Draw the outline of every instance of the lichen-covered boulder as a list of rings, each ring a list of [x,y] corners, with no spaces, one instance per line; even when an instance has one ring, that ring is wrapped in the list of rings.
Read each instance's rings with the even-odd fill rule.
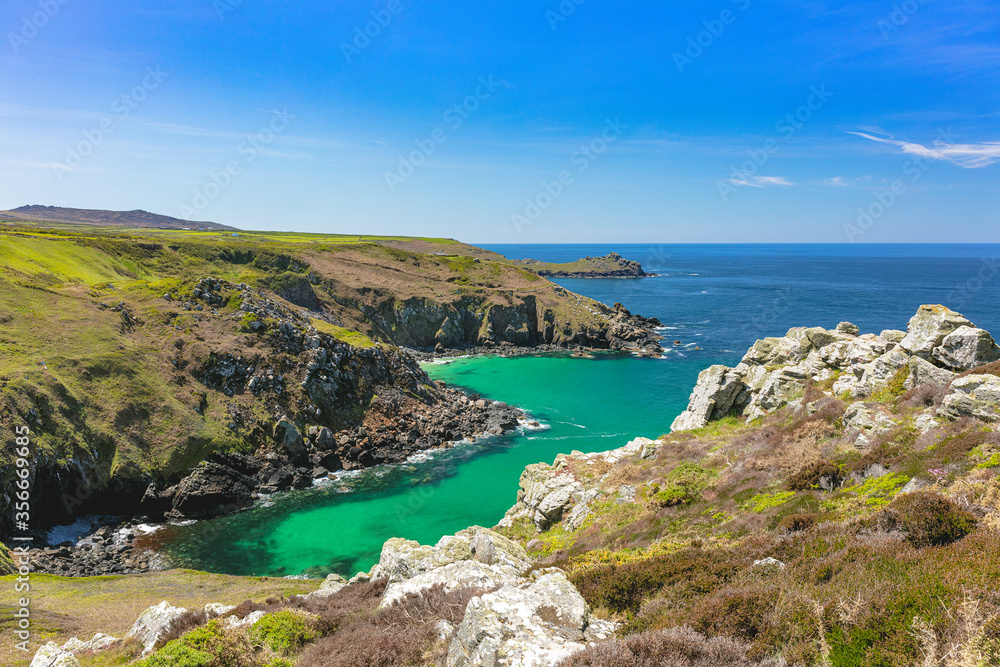
[[[900,347],[896,347],[876,359],[866,367],[864,374],[855,389],[855,397],[867,397],[884,387],[903,369],[907,367],[912,356]]]
[[[964,316],[941,305],[925,305],[920,307],[916,315],[910,320],[905,338],[900,342],[900,346],[909,353],[929,360],[933,357],[934,349],[941,345],[948,335],[962,327],[975,327]]]
[[[407,580],[388,584],[378,607],[386,607],[410,594],[419,594],[436,586],[442,586],[444,590],[449,592],[463,588],[475,588],[491,590],[508,585],[516,585],[522,579],[508,568],[488,565],[474,560],[466,560],[449,564],[417,575]]]
[[[447,667],[493,666],[498,667],[537,667],[552,665],[586,647],[588,642],[610,638],[614,629],[612,624],[591,619],[589,608],[581,595],[560,570],[551,570],[536,574],[535,580],[511,586],[506,586],[494,592],[470,600],[462,623],[457,630],[449,648]]]
[[[671,431],[682,431],[703,427],[709,422],[724,417],[732,411],[746,387],[738,372],[721,365],[715,365],[700,373],[697,384],[690,398],[687,410],[675,419],[671,427]]]
[[[328,597],[338,592],[347,586],[348,582],[341,576],[335,573],[327,576],[323,582],[317,590],[305,596],[306,598]]]
[[[148,654],[152,651],[160,637],[169,632],[174,622],[188,611],[184,608],[174,607],[165,600],[159,604],[148,608],[139,616],[125,637],[135,639],[143,645],[143,655]]]
[[[865,449],[870,447],[878,436],[888,432],[898,426],[897,422],[890,418],[882,406],[857,402],[850,405],[845,412],[843,419],[847,436],[858,448]]]
[[[950,393],[946,395],[939,410],[939,414],[954,419],[965,417],[973,417],[981,420],[993,422],[1000,420],[1000,377],[993,375],[985,375],[975,374],[957,379],[951,384]]]
[[[56,642],[50,642],[40,647],[33,657],[29,667],[80,667],[80,663],[73,653],[62,649]]]
[[[1000,358],[1000,349],[988,331],[968,326],[961,326],[943,339],[940,345],[933,349],[933,358],[940,364],[956,371],[970,370],[979,366],[996,361]]]
[[[445,536],[434,546],[427,546],[411,541],[391,539],[384,544],[379,566],[379,574],[388,578],[389,582],[380,605],[386,606],[411,593],[418,593],[439,584],[449,591],[461,588],[494,588],[516,582],[531,565],[526,553],[520,545],[492,530],[475,526],[451,536]]]
[[[910,376],[904,384],[904,388],[911,389],[930,383],[945,385],[949,384],[954,378],[956,374],[946,369],[940,368],[925,360],[919,357],[912,357],[908,363],[910,370]]]

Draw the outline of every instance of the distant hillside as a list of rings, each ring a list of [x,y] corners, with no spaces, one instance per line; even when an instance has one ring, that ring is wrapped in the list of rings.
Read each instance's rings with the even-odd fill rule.
[[[26,221],[37,221],[49,223],[55,223],[133,228],[229,230],[237,231],[237,228],[210,222],[198,221],[189,221],[152,213],[142,210],[116,211],[67,208],[36,205],[29,205],[6,211],[0,211],[0,216]]]

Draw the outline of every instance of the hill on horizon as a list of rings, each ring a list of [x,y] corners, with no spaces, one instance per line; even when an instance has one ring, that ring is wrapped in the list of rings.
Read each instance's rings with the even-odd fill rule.
[[[0,211],[0,216],[9,217],[15,220],[98,226],[108,226],[129,228],[184,229],[227,230],[238,231],[239,228],[206,221],[190,221],[153,213],[144,210],[118,211],[69,208],[38,205],[26,205],[12,210]]]

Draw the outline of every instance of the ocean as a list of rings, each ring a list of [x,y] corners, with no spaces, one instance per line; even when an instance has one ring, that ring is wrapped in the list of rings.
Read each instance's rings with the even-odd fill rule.
[[[850,320],[866,333],[903,328],[922,303],[941,303],[961,312],[980,327],[1000,334],[1000,272],[997,245],[774,245],[563,244],[557,245],[483,245],[510,258],[565,262],[615,251],[660,275],[645,279],[559,279],[560,285],[610,305],[618,301],[637,314],[661,319],[667,352],[663,359],[641,359],[624,355],[601,354],[590,360],[550,354],[513,358],[477,357],[424,365],[432,377],[523,408],[542,423],[542,429],[528,429],[431,454],[404,465],[371,469],[315,489],[277,495],[238,515],[162,529],[160,539],[175,565],[228,574],[319,577],[334,571],[347,577],[376,563],[384,540],[399,536],[428,544],[471,525],[493,526],[516,500],[518,478],[526,464],[552,461],[559,452],[604,450],[622,446],[636,436],[656,437],[668,431],[673,418],[683,410],[700,371],[713,364],[735,365],[755,339],[783,334],[793,326],[832,326]]]

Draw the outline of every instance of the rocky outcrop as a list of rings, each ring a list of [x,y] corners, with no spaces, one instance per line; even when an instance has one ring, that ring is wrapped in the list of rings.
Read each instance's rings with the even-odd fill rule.
[[[523,266],[541,276],[560,278],[636,278],[653,277],[658,274],[647,273],[638,262],[626,259],[616,252],[612,252],[605,256],[599,257],[588,256],[576,262],[566,265],[553,264],[531,259],[514,260],[513,263]]]
[[[464,588],[493,590],[499,587],[518,583],[532,564],[521,546],[489,529],[473,527],[451,536],[445,536],[434,546],[421,545],[417,542],[395,538],[387,541],[383,547],[379,563],[373,568],[371,576],[388,578],[389,582],[379,606],[387,606],[409,594],[417,594],[438,585],[449,591]]]
[[[410,299],[403,302],[389,301],[379,307],[362,306],[363,312],[385,336],[399,345],[417,350],[502,350],[506,348],[527,348],[550,347],[565,349],[579,348],[662,353],[658,343],[660,338],[652,329],[661,324],[656,320],[634,316],[618,304],[613,308],[557,287],[555,293],[559,303],[546,305],[533,295],[518,297],[509,294],[502,300],[466,295],[451,303],[441,303],[427,299]]]
[[[125,638],[134,639],[143,646],[143,654],[147,655],[153,650],[156,644],[162,636],[169,632],[174,623],[182,616],[187,613],[186,609],[172,606],[165,600],[159,604],[148,608],[139,616],[127,634]]]
[[[554,569],[526,574],[532,563],[521,546],[489,529],[473,527],[451,536],[445,536],[433,547],[412,541],[393,538],[385,543],[379,562],[369,576],[389,579],[380,606],[385,608],[408,595],[417,594],[438,586],[447,591],[466,589],[489,592],[472,598],[468,603],[464,620],[452,636],[447,665],[454,667],[482,665],[510,666],[550,665],[593,642],[611,637],[615,629],[611,623],[591,618],[587,604],[562,571]]]
[[[589,514],[589,505],[605,494],[599,489],[602,480],[586,480],[574,472],[570,466],[585,468],[599,463],[613,465],[624,458],[632,456],[650,457],[660,443],[644,438],[637,438],[623,447],[610,451],[586,454],[579,452],[558,455],[552,465],[541,463],[527,466],[520,477],[517,503],[507,511],[499,526],[510,527],[521,521],[531,522],[540,532],[565,519],[572,529],[578,528]]]
[[[993,422],[1000,421],[1000,377],[993,375],[978,375],[974,374],[957,379],[951,384],[950,393],[945,396],[940,411],[943,415],[955,419],[966,417],[973,417],[984,421]]]
[[[119,641],[117,638],[98,632],[91,640],[85,642],[73,637],[61,646],[54,642],[49,642],[39,648],[32,660],[29,667],[79,667],[80,661],[76,658],[76,654],[98,652],[107,649]]]
[[[856,326],[842,322],[834,331],[817,328],[793,328],[782,338],[768,338],[756,342],[735,368],[716,366],[702,372],[685,411],[673,422],[672,431],[693,430],[730,414],[755,420],[803,397],[807,385],[829,382],[834,394],[862,398],[870,396],[891,385],[909,389],[929,383],[949,385],[959,372],[999,359],[1000,349],[988,333],[977,328],[961,315],[941,306],[922,306],[909,323],[907,332],[888,330],[881,333],[860,335]],[[855,416],[856,441],[862,446],[886,426],[875,413],[861,411]],[[957,396],[952,401],[956,415],[970,401]]]
[[[519,584],[505,586],[491,593],[471,599],[467,606],[464,620],[457,630],[449,648],[447,667],[470,667],[484,665],[511,667],[530,667],[555,664],[592,643],[613,637],[614,627],[611,623],[592,618],[587,603],[561,570],[552,569],[533,573],[530,579]]]

